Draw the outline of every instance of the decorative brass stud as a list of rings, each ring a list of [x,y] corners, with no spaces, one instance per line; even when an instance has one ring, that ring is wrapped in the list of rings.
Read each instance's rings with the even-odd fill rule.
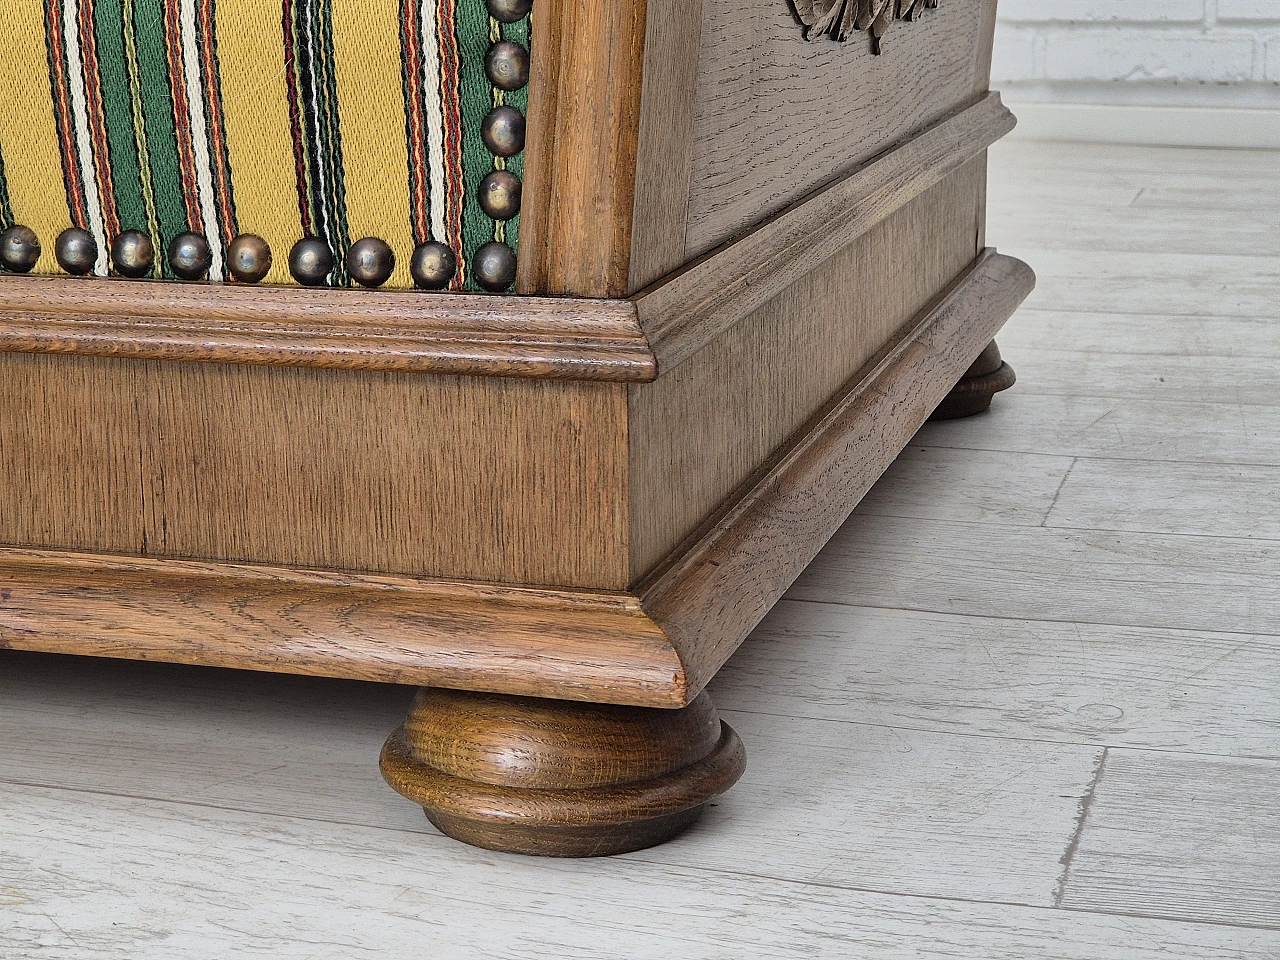
[[[205,279],[212,265],[212,252],[209,244],[205,237],[193,232],[184,232],[175,236],[169,246],[167,254],[168,263],[173,272],[179,279],[191,281]]]
[[[472,267],[473,273],[480,286],[491,292],[502,292],[508,289],[516,278],[516,256],[512,248],[503,242],[491,241],[481,246],[474,255]]]
[[[478,197],[480,207],[486,215],[496,220],[508,220],[516,216],[520,211],[522,184],[519,178],[507,170],[495,170],[485,176],[480,183]]]
[[[120,233],[112,243],[111,258],[115,271],[122,276],[135,279],[147,276],[152,270],[155,258],[155,251],[150,237],[141,231],[127,230]]]
[[[486,6],[490,15],[496,20],[502,23],[513,23],[520,20],[529,15],[532,7],[532,0],[486,0]]]
[[[55,256],[60,266],[69,274],[78,276],[89,274],[95,267],[98,255],[97,245],[91,234],[86,230],[74,226],[61,232],[55,240]]]
[[[292,275],[301,285],[314,286],[324,284],[334,268],[334,254],[325,242],[315,237],[307,237],[296,242],[291,249],[289,256],[289,268]]]
[[[485,69],[490,82],[499,89],[506,91],[516,91],[526,86],[529,79],[530,63],[528,49],[514,41],[503,40],[491,45],[485,57]]]
[[[427,241],[417,246],[413,253],[410,264],[410,272],[417,287],[428,290],[438,290],[444,288],[456,276],[457,262],[455,254],[449,246],[438,241]]]
[[[273,262],[273,257],[269,246],[263,238],[254,234],[241,234],[233,239],[227,249],[228,270],[237,280],[247,283],[257,283],[267,275]]]
[[[525,142],[525,117],[517,110],[510,106],[504,105],[495,108],[488,113],[482,122],[481,129],[481,137],[487,149],[496,156],[510,157],[522,152]]]
[[[26,273],[31,271],[39,260],[42,250],[38,237],[29,227],[21,225],[13,225],[0,232],[0,263],[5,269],[17,273]]]
[[[345,259],[345,263],[348,274],[360,284],[367,287],[379,287],[390,278],[395,266],[395,256],[390,246],[380,238],[366,237],[357,241],[349,248]]]

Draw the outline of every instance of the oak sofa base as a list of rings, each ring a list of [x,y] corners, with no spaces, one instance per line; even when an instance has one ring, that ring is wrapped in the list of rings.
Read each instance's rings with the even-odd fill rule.
[[[987,251],[880,350],[780,450],[647,577],[626,590],[599,590],[300,569],[269,565],[104,554],[18,546],[0,547],[0,648],[210,665],[669,709],[688,705],[815,555],[974,361],[1033,286],[1034,276],[1023,262]]]

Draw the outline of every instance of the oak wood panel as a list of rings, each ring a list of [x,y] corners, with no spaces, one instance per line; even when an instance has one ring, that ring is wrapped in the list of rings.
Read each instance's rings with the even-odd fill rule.
[[[685,260],[685,229],[688,210],[692,156],[692,133],[702,22],[702,0],[649,0],[648,5],[641,112],[636,153],[636,180],[629,274],[626,291],[633,292],[678,268]]]
[[[0,372],[12,408],[24,411],[22,419],[6,421],[0,541],[5,543],[532,583],[622,588],[628,580],[625,396],[620,385],[333,371],[296,368],[2,354]],[[43,532],[26,503],[35,470],[64,470],[45,483],[70,505],[54,529]],[[62,383],[55,395],[44,385],[51,379]],[[72,495],[81,488],[88,499],[79,506]]]
[[[691,259],[966,103],[988,89],[988,59],[994,0],[944,3],[910,23],[899,24],[885,39],[883,55],[875,56],[861,37],[848,44],[807,41],[784,0],[704,0],[686,250]]]
[[[602,300],[308,288],[252,287],[241,284],[190,284],[60,277],[7,276],[0,277],[0,351],[57,353],[151,359],[493,376],[514,376],[631,381],[653,379],[657,367],[631,304]]]
[[[1066,878],[1060,904],[1075,909],[1104,909],[1114,912],[1280,930],[1280,807],[1275,800],[1280,787],[1280,760],[1203,758],[1115,749],[1108,751]]]
[[[146,548],[147,532],[140,509],[143,498],[143,465],[139,452],[140,413],[137,407],[136,369],[118,365],[102,368],[91,362],[68,362],[53,357],[0,355],[0,518],[3,539],[21,543],[73,544],[84,549],[135,552]]]
[[[632,487],[631,559],[633,579],[639,579],[671,550],[837,392],[848,378],[972,261],[981,211],[978,204],[986,167],[980,156],[881,222],[680,365],[647,386],[630,388]]]
[[[827,262],[849,244],[981,154],[983,150],[1014,127],[1014,119],[994,93],[979,100],[759,226],[740,239],[683,270],[635,299],[639,320],[653,348],[664,373],[712,341],[740,319]],[[985,188],[979,184],[976,217],[980,223],[985,215],[981,202]],[[969,248],[981,249],[976,237]]]
[[[618,594],[547,590],[164,559],[137,559],[5,548],[0,551],[0,648],[171,662],[483,690],[504,693],[662,707],[682,707],[688,697],[682,664],[660,630],[645,617],[636,598]]]
[[[656,570],[641,588],[644,609],[663,629],[682,656],[692,690],[707,682],[815,555],[1031,289],[1035,275],[1022,262],[987,251],[935,306],[917,319],[860,371],[838,398],[745,495],[700,531],[695,543],[669,564]]]

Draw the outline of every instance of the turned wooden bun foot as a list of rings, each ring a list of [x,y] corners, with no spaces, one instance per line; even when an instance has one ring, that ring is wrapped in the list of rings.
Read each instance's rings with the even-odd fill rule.
[[[582,857],[616,854],[660,844],[695,822],[707,802],[733,786],[745,769],[745,751],[736,733],[721,721],[705,692],[681,710],[615,706],[428,688],[421,689],[403,726],[390,736],[380,758],[383,775],[395,790],[423,806],[430,821],[445,834],[469,844],[501,851],[547,856]]]
[[[995,341],[991,341],[956,385],[932,413],[930,420],[944,420],[962,418],[986,411],[990,406],[994,395],[1012,386],[1016,379],[1013,369],[1002,358]]]

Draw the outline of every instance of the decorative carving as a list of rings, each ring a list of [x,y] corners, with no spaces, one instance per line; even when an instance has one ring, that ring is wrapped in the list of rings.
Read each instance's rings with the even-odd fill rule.
[[[865,31],[870,34],[873,52],[879,55],[882,36],[896,20],[913,20],[921,9],[937,8],[938,0],[790,0],[796,15],[805,28],[804,37],[814,42],[828,37],[846,44],[858,32]]]

